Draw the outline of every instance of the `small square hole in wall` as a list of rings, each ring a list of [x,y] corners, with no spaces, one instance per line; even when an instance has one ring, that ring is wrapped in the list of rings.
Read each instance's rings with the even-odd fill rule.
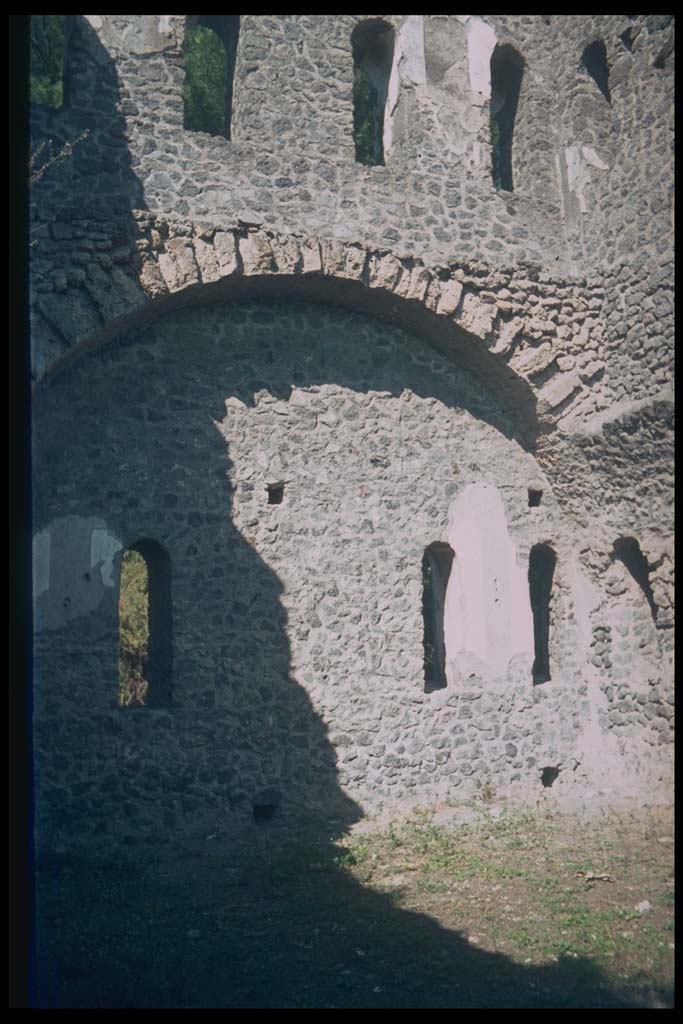
[[[543,494],[542,490],[528,489],[528,507],[536,507],[540,506]]]
[[[268,500],[268,504],[274,505],[282,503],[284,494],[284,483],[267,484]]]

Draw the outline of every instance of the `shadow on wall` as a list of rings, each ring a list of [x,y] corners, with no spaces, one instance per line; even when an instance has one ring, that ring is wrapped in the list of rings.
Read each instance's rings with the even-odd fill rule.
[[[30,232],[32,265],[31,328],[34,378],[70,347],[75,333],[83,337],[100,330],[104,323],[125,311],[125,306],[145,298],[136,280],[121,268],[131,263],[130,246],[140,234],[130,211],[144,209],[142,185],[134,171],[126,136],[126,119],[139,113],[131,102],[123,97],[115,64],[84,16],[65,15],[64,106],[60,109],[37,105],[31,107],[31,154]]]
[[[236,396],[248,407],[260,389],[288,400],[293,389],[328,383],[354,392],[399,397],[407,390],[491,420],[501,415],[473,381],[396,329],[341,311],[288,303],[238,303],[189,311],[133,333],[76,361],[36,397],[34,420],[34,533],[51,528],[50,584],[37,598],[37,618],[49,627],[38,634],[36,664],[45,701],[38,701],[38,752],[62,782],[42,804],[45,831],[68,832],[72,814],[78,835],[123,833],[133,847],[145,833],[161,837],[196,809],[243,818],[260,791],[277,789],[284,804],[302,803],[350,822],[360,814],[337,785],[336,756],[325,727],[291,673],[287,616],[281,601],[282,583],[250,543],[250,523],[233,526],[231,468],[225,442],[216,426],[224,421],[226,396]],[[172,720],[163,712],[158,722],[116,708],[117,648],[117,586],[106,586],[93,569],[90,530],[106,525],[125,549],[144,540],[160,543],[171,558],[175,648]],[[441,467],[446,451],[425,439],[408,437],[404,454],[414,465]],[[300,552],[302,580],[321,602],[334,585],[323,567],[308,565]],[[326,680],[328,653],[311,649],[312,664],[302,666],[308,685]],[[263,505],[273,497],[265,486],[277,484],[264,465],[253,482],[241,479],[242,499],[261,483]],[[300,543],[324,547],[331,542],[310,523]],[[296,623],[299,631],[321,627],[311,607],[311,622]],[[305,439],[289,431],[288,444],[306,445]],[[136,808],[136,822],[127,822],[127,808]],[[302,412],[301,431],[312,425]],[[75,769],[68,757],[80,751]]]
[[[227,388],[202,366],[215,351],[212,338],[191,338],[193,358],[179,362],[163,348],[158,357],[132,335],[105,351],[84,357],[37,398],[34,416],[34,532],[58,519],[73,522],[102,516],[126,545],[153,536],[172,554],[177,636],[174,671],[184,682],[170,709],[127,713],[117,707],[117,588],[101,584],[78,544],[61,563],[55,554],[50,564],[53,589],[77,574],[82,588],[101,587],[94,612],[80,616],[64,586],[59,623],[35,637],[35,756],[39,850],[62,836],[133,857],[138,866],[93,869],[80,886],[68,886],[69,862],[46,868],[38,914],[39,1004],[47,1006],[282,1006],[330,1002],[330,979],[355,970],[365,954],[364,992],[346,1005],[522,1006],[549,1005],[633,1005],[608,990],[590,962],[564,960],[548,968],[527,968],[472,947],[461,935],[396,905],[394,898],[362,888],[339,869],[333,843],[362,812],[339,786],[335,750],[310,700],[293,675],[281,582],[231,521],[230,461],[213,421],[222,419]],[[222,873],[191,869],[183,877],[154,867],[155,843],[175,856],[182,844],[184,823],[201,809],[202,820],[229,837],[233,824],[254,818],[271,789],[318,844],[324,884],[300,895],[297,916],[277,917],[278,890],[264,881],[263,897],[245,909],[223,908],[229,925],[198,958],[190,946],[165,948],[168,914],[183,913],[185,895],[212,908],[224,893]],[[48,221],[69,227],[69,217],[125,221],[143,202],[123,139],[115,71],[87,24],[79,19],[75,61],[71,109],[63,116],[66,139],[89,130],[76,158],[46,172],[34,195]],[[323,348],[317,364],[288,368],[292,380],[268,383],[274,391],[323,380],[345,381],[354,388],[398,388],[385,353],[369,353],[367,365],[328,366]],[[72,921],[101,922],[103,894],[113,880],[116,915],[107,934],[74,959],[66,936]],[[71,271],[83,318],[101,318],[88,296],[101,267],[84,238],[82,269]],[[233,391],[250,398],[264,382],[247,358]],[[230,854],[230,869],[248,867],[258,846],[248,842]],[[140,924],[153,955],[126,944]],[[274,947],[293,952],[277,963],[262,957]],[[248,977],[237,965],[245,955],[259,969]],[[431,382],[432,393],[450,403],[448,386]],[[45,305],[43,329],[59,332]],[[115,372],[123,354],[128,366]]]
[[[282,582],[232,521],[231,464],[215,423],[223,418],[225,393],[284,390],[293,378],[300,386],[327,381],[357,389],[431,389],[452,404],[466,401],[467,386],[457,391],[429,365],[409,376],[380,346],[338,350],[320,325],[325,311],[314,307],[308,346],[295,346],[271,308],[237,304],[184,315],[78,360],[41,395],[35,409],[35,527],[68,515],[105,518],[125,544],[152,535],[170,552],[173,563],[176,686],[170,711],[127,712],[116,707],[117,665],[116,588],[105,588],[96,612],[65,621],[36,642],[36,753],[41,834],[46,841],[61,832],[96,851],[104,840],[115,860],[111,868],[81,868],[64,858],[43,868],[39,937],[39,1003],[45,1006],[435,1006],[633,1006],[631,998],[613,991],[591,961],[565,958],[550,966],[526,966],[472,946],[461,933],[400,907],[395,896],[366,889],[343,872],[335,842],[362,813],[340,787],[336,752],[328,731],[296,677],[301,672],[325,673],[324,662],[293,669]],[[273,874],[262,849],[283,839],[278,825],[303,838],[315,855],[302,884]],[[210,324],[221,318],[250,337],[251,350],[232,348]],[[226,852],[219,861],[206,861],[207,835],[214,835]],[[93,937],[86,950],[70,938],[72,926]],[[342,337],[352,336],[360,318],[344,316]],[[283,306],[294,325],[303,321],[305,308]],[[194,814],[203,829],[185,843]],[[178,344],[169,344],[163,334],[176,331]]]

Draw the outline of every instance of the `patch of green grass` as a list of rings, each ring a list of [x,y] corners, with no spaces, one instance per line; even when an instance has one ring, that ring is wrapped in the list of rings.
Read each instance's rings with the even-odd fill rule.
[[[77,991],[82,1005],[114,1006],[122,996],[140,1006],[199,1005],[321,1007],[413,1006],[431,1007],[501,1005],[566,1007],[616,1005],[598,991],[629,992],[627,1006],[647,1005],[653,991],[666,1004],[672,981],[671,910],[651,896],[652,912],[644,918],[629,906],[630,892],[654,893],[647,879],[670,871],[671,852],[657,847],[647,860],[640,856],[639,838],[628,849],[628,865],[618,882],[587,885],[575,872],[611,868],[590,844],[591,833],[555,822],[514,819],[450,828],[437,825],[424,813],[375,833],[349,835],[337,843],[303,838],[271,847],[267,843],[227,862],[186,859],[181,883],[177,865],[167,871],[154,864],[99,869],[67,862],[39,884],[41,985],[53,988],[53,1004],[66,1006]],[[519,988],[538,978],[551,989]],[[465,976],[470,980],[461,988],[454,983]],[[556,855],[556,839],[564,852]]]

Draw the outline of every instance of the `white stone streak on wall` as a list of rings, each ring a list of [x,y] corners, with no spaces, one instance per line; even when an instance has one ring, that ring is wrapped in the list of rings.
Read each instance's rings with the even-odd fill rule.
[[[113,587],[115,584],[113,576],[113,561],[115,554],[123,548],[122,543],[107,529],[96,528],[92,530],[90,541],[90,568],[99,568],[103,584],[108,587]]]
[[[602,171],[609,170],[608,165],[599,157],[594,148],[583,146],[577,142],[565,148],[565,156],[567,172],[567,183],[569,191],[576,195],[580,212],[585,214],[588,210],[586,194],[591,182],[591,174],[588,168],[592,168]]]
[[[483,481],[466,486],[458,496],[451,511],[447,539],[455,554],[446,598],[444,627],[447,658],[452,670],[462,652],[473,654],[486,664],[495,676],[504,677],[512,657],[533,652],[533,626],[526,569],[518,564],[516,546],[509,533],[505,509],[496,485]]]
[[[115,587],[113,558],[124,545],[107,527],[103,518],[68,515],[53,518],[45,529],[34,536],[33,544],[34,606],[34,629],[36,633],[62,628],[68,623],[91,613],[100,605],[107,590]],[[99,573],[93,575],[92,568],[99,568]]]
[[[424,43],[424,20],[422,15],[407,16],[402,28],[396,33],[392,66],[388,84],[385,108],[383,135],[383,146],[385,155],[390,152],[393,144],[394,125],[393,120],[403,87],[426,84],[426,73]]]
[[[491,98],[491,74],[490,67],[491,57],[497,41],[496,34],[492,27],[478,17],[472,17],[467,23],[467,30],[470,84],[474,103],[481,105]]]

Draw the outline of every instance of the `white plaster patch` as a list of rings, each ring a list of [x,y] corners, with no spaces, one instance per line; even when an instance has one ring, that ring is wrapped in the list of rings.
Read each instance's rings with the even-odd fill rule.
[[[488,482],[479,482],[468,486],[459,494],[451,510],[447,540],[455,554],[446,596],[444,626],[447,662],[456,665],[461,651],[474,655],[488,666],[496,677],[505,677],[510,661],[517,655],[534,655],[533,624],[526,567],[518,565],[516,545],[510,536],[503,501],[495,485]]]
[[[482,165],[482,150],[479,142],[475,140],[465,151],[465,157],[468,164],[471,168],[476,168]]]
[[[583,189],[587,183],[588,177],[582,157],[581,148],[575,144],[570,146],[566,147],[565,152],[567,175],[567,181],[568,189],[576,195],[580,212],[583,213],[587,212],[587,205]]]
[[[491,85],[490,66],[491,56],[496,45],[497,39],[495,32],[491,26],[478,17],[472,17],[467,23],[467,34],[469,65],[470,89],[484,100],[489,99],[491,92]]]
[[[159,18],[159,32],[162,34],[170,34],[171,30],[170,15],[160,15]]]
[[[116,553],[122,549],[123,545],[109,530],[96,528],[92,530],[90,542],[90,568],[99,567],[102,581],[105,586],[111,587],[115,586],[113,575],[113,560]]]
[[[594,148],[590,147],[582,146],[581,150],[584,161],[591,166],[600,170],[608,170],[609,166],[599,157]]]
[[[37,600],[40,594],[48,590],[50,586],[50,562],[51,540],[49,527],[34,535],[32,547],[33,587],[33,600]]]
[[[581,164],[581,159],[578,145],[566,146],[565,153],[568,185],[571,190],[574,190],[579,176]]]
[[[398,33],[398,43],[400,54],[400,70],[402,80],[419,85],[426,84],[426,69],[424,35],[424,17],[420,15],[409,15]]]
[[[101,29],[103,24],[101,17],[96,15],[84,15],[84,17],[92,27],[96,31]]]
[[[569,191],[575,194],[578,202],[580,213],[586,213],[588,208],[586,197],[586,190],[590,188],[591,180],[591,172],[589,168],[593,168],[602,171],[609,170],[609,166],[601,159],[594,148],[584,146],[576,143],[565,148],[565,156],[567,172],[567,184]]]

